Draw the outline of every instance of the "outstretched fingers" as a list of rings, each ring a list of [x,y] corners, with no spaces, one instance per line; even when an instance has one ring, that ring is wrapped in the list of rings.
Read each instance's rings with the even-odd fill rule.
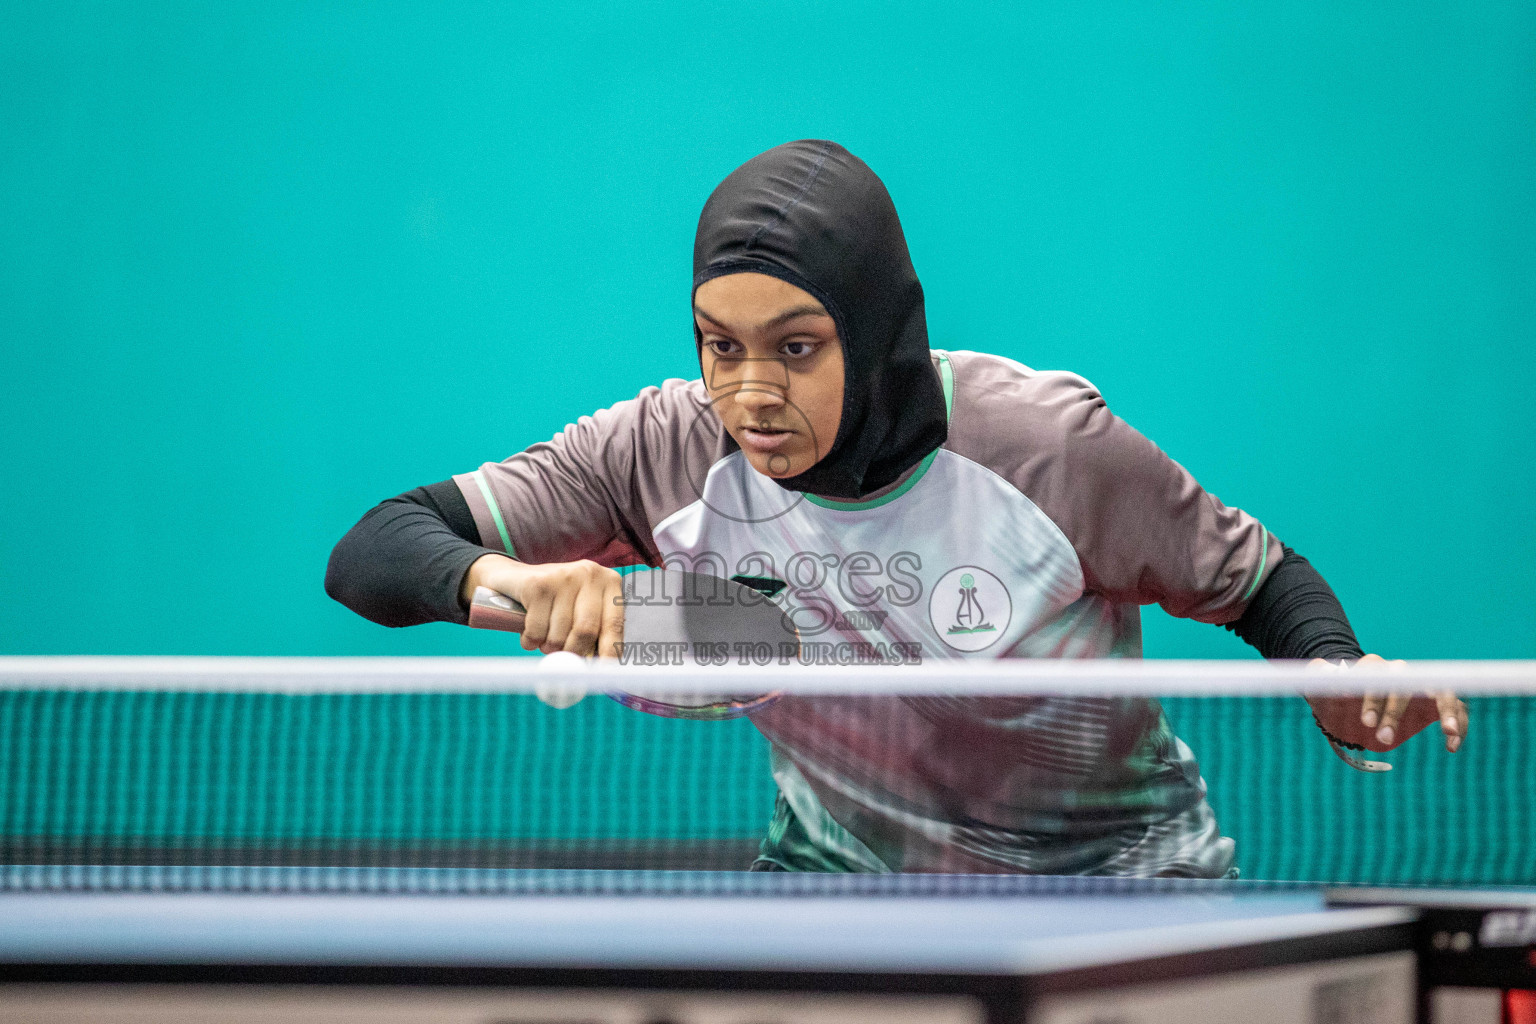
[[[1435,695],[1436,706],[1439,713],[1442,732],[1445,737],[1447,751],[1454,752],[1458,750],[1466,736],[1468,724],[1468,708],[1452,691],[1443,691]]]
[[[1407,710],[1412,698],[1410,694],[1393,693],[1387,696],[1380,717],[1380,723],[1376,733],[1377,741],[1386,746],[1392,745],[1396,737],[1396,732],[1403,716]]]
[[[1387,695],[1375,692],[1367,691],[1364,695],[1361,708],[1361,722],[1366,728],[1375,729],[1380,725],[1381,716],[1386,704]]]

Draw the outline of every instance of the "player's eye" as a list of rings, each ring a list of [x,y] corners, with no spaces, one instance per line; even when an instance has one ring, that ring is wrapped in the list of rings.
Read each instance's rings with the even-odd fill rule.
[[[781,353],[791,358],[803,358],[812,354],[816,348],[816,343],[808,340],[792,340],[784,343],[780,348]]]
[[[725,339],[713,339],[705,342],[705,346],[717,357],[729,357],[736,354],[739,346],[736,342]]]

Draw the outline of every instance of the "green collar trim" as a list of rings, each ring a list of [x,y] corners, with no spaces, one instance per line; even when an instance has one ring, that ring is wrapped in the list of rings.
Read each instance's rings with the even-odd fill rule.
[[[954,381],[953,370],[946,352],[940,351],[936,353],[939,363],[939,369],[946,410],[946,421],[952,419]]]
[[[840,511],[863,511],[873,509],[892,502],[911,490],[925,474],[937,456],[940,449],[935,449],[920,462],[914,472],[894,490],[877,498],[862,502],[847,502],[831,500],[807,493],[806,500],[820,507]],[[952,418],[953,400],[953,371],[946,352],[936,352],[946,409],[946,419]]]

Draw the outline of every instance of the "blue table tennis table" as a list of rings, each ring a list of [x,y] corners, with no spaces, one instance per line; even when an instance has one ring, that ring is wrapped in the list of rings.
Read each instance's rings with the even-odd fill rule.
[[[654,872],[556,872],[441,869],[11,868],[0,879],[0,1024],[78,1021],[126,1024],[154,1021],[297,1024],[408,1020],[463,1024],[816,1024],[874,1022],[1107,1024],[1230,1020],[1406,1024],[1418,1015],[1415,909],[1399,905],[1334,907],[1320,888],[1289,884],[938,876],[835,876]]]

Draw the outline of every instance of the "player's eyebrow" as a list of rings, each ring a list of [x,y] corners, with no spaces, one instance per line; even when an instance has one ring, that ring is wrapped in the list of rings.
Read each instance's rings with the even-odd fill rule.
[[[756,331],[765,331],[801,316],[831,316],[820,304],[810,303],[794,306],[780,312],[757,326]],[[726,326],[724,321],[696,305],[693,312],[712,323],[722,327]]]

